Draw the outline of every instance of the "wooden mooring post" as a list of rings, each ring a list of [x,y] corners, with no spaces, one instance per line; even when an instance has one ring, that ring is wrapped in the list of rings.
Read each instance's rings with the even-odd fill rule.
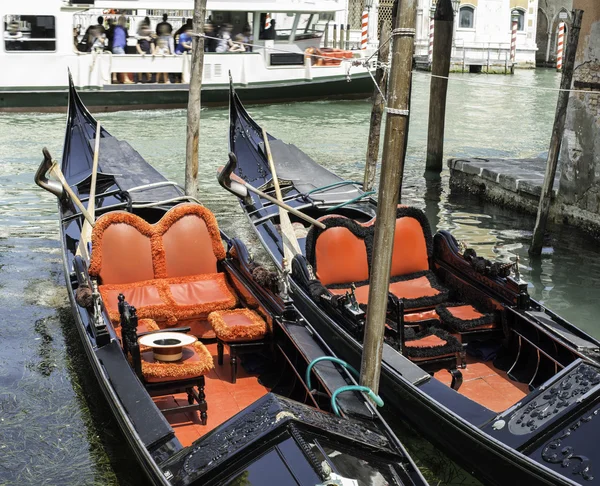
[[[441,172],[443,168],[443,153],[445,120],[446,102],[449,70],[451,61],[454,15],[451,0],[438,0],[434,16],[434,35],[433,46],[430,91],[426,168],[426,172]]]
[[[369,308],[365,327],[360,381],[361,385],[369,387],[377,394],[379,389],[389,282],[398,197],[402,181],[404,156],[406,148],[414,43],[417,0],[398,0],[397,16],[392,33],[392,61],[391,66],[382,163],[374,238],[373,256],[369,293]]]
[[[206,13],[206,6],[207,0],[194,0],[194,6],[193,27],[194,31],[197,35],[193,37],[192,48],[191,71],[187,116],[186,162],[185,177],[185,192],[187,196],[197,197],[198,187],[199,143],[202,80],[204,53],[204,38],[200,36],[204,33],[204,24]]]
[[[544,237],[551,201],[553,187],[563,135],[569,96],[569,89],[571,89],[575,58],[583,14],[583,10],[575,9],[573,13],[573,22],[568,34],[568,41],[562,75],[555,116],[543,185],[540,199],[532,241],[529,251],[530,255],[540,255],[542,250]]]
[[[373,188],[375,181],[377,164],[379,153],[381,125],[385,103],[385,97],[387,86],[387,76],[384,66],[387,62],[389,58],[389,52],[391,43],[389,27],[386,22],[381,22],[378,58],[378,64],[375,76],[376,84],[373,94],[373,102],[371,114],[369,134],[363,187],[363,191],[369,191]]]

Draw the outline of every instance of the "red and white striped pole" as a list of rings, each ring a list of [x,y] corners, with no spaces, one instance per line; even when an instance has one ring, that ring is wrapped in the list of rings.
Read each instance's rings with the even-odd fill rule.
[[[514,68],[516,56],[517,33],[518,25],[519,13],[517,10],[513,10],[511,15],[512,21],[511,43],[510,48],[511,73],[514,73]]]
[[[362,51],[367,49],[368,39],[368,32],[369,14],[368,10],[365,9],[362,14],[361,33],[361,47]]]
[[[556,67],[557,71],[561,71],[562,67],[564,47],[564,37],[565,23],[561,21],[559,24],[558,30],[557,53]]]
[[[434,24],[435,6],[432,6],[430,10],[430,15],[429,36],[428,59],[429,64],[433,63],[432,62],[433,53],[434,33]]]

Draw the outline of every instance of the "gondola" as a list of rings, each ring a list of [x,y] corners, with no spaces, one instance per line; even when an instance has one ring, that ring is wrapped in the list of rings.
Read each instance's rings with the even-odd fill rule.
[[[367,390],[357,387],[352,368],[334,357],[322,339],[281,292],[280,277],[252,262],[244,244],[221,233],[211,212],[151,167],[131,146],[101,129],[96,153],[96,121],[85,108],[71,82],[65,142],[60,174],[46,149],[35,179],[37,184],[57,196],[66,283],[76,326],[93,373],[132,451],[131,461],[137,461],[152,484],[163,485],[378,485],[427,485],[417,467],[369,399]],[[91,244],[80,246],[85,218],[75,200],[87,206],[92,193],[95,206]],[[95,195],[91,188],[94,153],[98,154]],[[66,187],[48,177],[47,173],[65,176]]]
[[[571,485],[576,484],[600,484],[600,450],[595,443],[600,425],[600,342],[531,298],[514,265],[487,261],[443,230],[432,236],[425,214],[417,208],[398,205],[388,301],[380,392],[388,407],[485,484]],[[268,134],[270,148],[285,203],[321,222],[326,228],[315,227],[290,214],[301,252],[292,261],[290,294],[296,306],[337,355],[355,367],[360,366],[364,328],[368,309],[368,285],[377,202],[372,193],[364,192],[359,183],[343,180],[317,163],[299,149]],[[236,196],[272,260],[281,268],[283,255],[278,208],[255,192],[247,191],[249,185],[272,196],[273,178],[266,159],[262,128],[251,118],[232,88],[230,99],[230,160],[218,176],[223,186]]]

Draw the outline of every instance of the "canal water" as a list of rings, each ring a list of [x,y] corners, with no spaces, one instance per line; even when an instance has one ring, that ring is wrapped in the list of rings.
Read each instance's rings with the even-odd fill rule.
[[[141,473],[136,467],[99,391],[95,390],[68,308],[59,245],[55,198],[33,185],[33,175],[41,159],[41,147],[47,146],[56,159],[60,158],[66,117],[61,114],[0,114],[0,485],[143,484]],[[439,181],[425,181],[423,174],[426,146],[429,76],[415,72],[409,146],[403,191],[403,202],[423,208],[437,229],[447,229],[488,258],[508,261],[520,257],[522,277],[530,282],[530,295],[599,338],[600,328],[596,318],[600,313],[600,263],[597,243],[572,228],[553,227],[545,256],[534,260],[526,253],[535,218],[498,208],[466,196],[449,193],[447,168]],[[551,70],[519,71],[513,76],[453,75],[449,89],[445,148],[446,156],[533,157],[547,152],[557,94],[541,88],[558,88],[559,76]],[[325,101],[250,107],[250,112],[270,133],[296,145],[330,169],[347,178],[361,181],[371,106],[365,101],[343,102]],[[114,136],[127,141],[167,177],[183,183],[185,151],[185,111],[133,111],[98,115],[99,120]],[[215,178],[216,168],[227,160],[228,111],[222,107],[202,110],[200,178],[201,200],[214,211],[224,231],[248,241],[260,257],[260,249],[234,198],[220,189]],[[398,423],[398,431],[433,484],[477,484],[472,478]]]

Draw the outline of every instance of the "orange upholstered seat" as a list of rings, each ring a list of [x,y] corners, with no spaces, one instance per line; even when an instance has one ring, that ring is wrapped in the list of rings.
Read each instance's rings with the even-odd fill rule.
[[[406,340],[404,344],[404,354],[414,361],[423,361],[448,357],[453,357],[462,351],[462,346],[456,338],[443,330],[433,327],[420,332],[415,333],[408,329],[406,331]]]
[[[323,285],[338,284],[347,284],[368,281],[369,277],[369,261],[366,244],[364,240],[368,231],[350,219],[343,217],[322,218],[328,227],[320,232],[311,247],[307,252],[309,260],[313,265],[317,276]]]
[[[373,220],[364,225],[343,216],[329,216],[320,219],[325,225],[327,229],[311,228],[307,237],[306,248],[307,261],[313,266],[317,277],[333,294],[342,295],[349,291],[352,283],[356,286],[355,294],[358,304],[368,305],[368,284],[374,232]],[[397,210],[397,216],[390,277],[389,291],[404,301],[405,309],[428,309],[447,300],[447,290],[438,283],[434,273],[430,271],[429,261],[432,251],[432,241],[430,228],[424,214],[419,209],[399,206]]]
[[[463,332],[478,330],[492,329],[496,327],[494,314],[481,312],[471,305],[465,304],[443,304],[436,307],[436,311],[440,317],[442,323],[449,327],[454,331]]]
[[[109,213],[99,218],[93,230],[90,274],[99,280],[99,290],[113,323],[118,323],[117,297],[120,293],[124,294],[126,301],[137,308],[139,318],[153,318],[161,327],[175,325],[178,321],[191,319],[207,324],[205,320],[211,311],[235,307],[237,299],[227,282],[225,275],[217,271],[217,262],[226,258],[216,220],[209,210],[197,204],[181,204],[171,209],[154,226],[132,213],[118,211]],[[195,326],[196,333],[203,333],[202,329]]]
[[[183,347],[182,358],[174,362],[169,362],[155,361],[152,349],[141,352],[141,357],[142,373],[145,381],[149,383],[155,383],[170,382],[174,380],[190,380],[204,375],[209,371],[214,368],[213,358],[207,348],[200,341],[188,346]]]
[[[207,317],[216,334],[217,338],[228,343],[239,341],[251,341],[263,339],[267,332],[267,327],[265,321],[256,312],[249,309],[230,309],[232,310],[218,311],[213,312]]]

